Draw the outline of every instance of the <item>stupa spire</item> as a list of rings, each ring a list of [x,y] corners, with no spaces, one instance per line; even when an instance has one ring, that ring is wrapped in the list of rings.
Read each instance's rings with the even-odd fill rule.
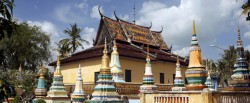
[[[102,62],[100,72],[98,75],[98,81],[96,82],[97,84],[94,89],[94,92],[92,94],[93,98],[88,102],[92,103],[103,102],[107,103],[109,102],[122,103],[125,101],[117,99],[119,98],[118,92],[117,94],[116,89],[113,84],[115,82],[112,79],[112,75],[110,69],[108,60],[106,39],[105,38],[104,52],[103,50]]]
[[[57,66],[55,72],[54,70],[54,75],[52,85],[50,88],[50,90],[46,93],[48,94],[47,97],[54,98],[60,98],[64,100],[66,102],[70,100],[70,98],[68,98],[67,93],[64,86],[63,81],[63,75],[61,74],[60,63],[60,53],[58,49],[58,51]],[[51,100],[44,100],[48,102]],[[57,101],[57,99],[54,99],[54,101]]]
[[[248,68],[249,65],[244,53],[244,49],[240,34],[240,30],[238,26],[238,32],[237,49],[237,56],[236,61],[234,65],[233,75],[231,76],[232,80],[230,81],[229,82],[230,85],[234,87],[250,87],[250,70]]]
[[[113,78],[114,82],[125,82],[122,75],[122,72],[119,58],[119,54],[117,50],[116,40],[114,40],[113,43],[114,47],[113,45],[113,52],[111,54],[111,60],[110,65],[111,71]]]
[[[193,32],[192,38],[190,50],[189,64],[188,69],[186,72],[186,76],[188,83],[187,90],[201,90],[206,87],[204,84],[206,80],[207,76],[207,72],[202,64],[202,59],[200,46],[198,44],[198,40],[196,36],[197,35],[196,32],[195,22],[193,20],[192,34]]]
[[[145,68],[145,73],[143,77],[143,83],[140,87],[140,92],[143,93],[158,93],[159,91],[158,92],[157,87],[158,86],[154,85],[154,80],[151,66],[149,52],[149,45],[147,45],[147,50],[146,63],[147,61]]]
[[[60,55],[60,50],[58,50],[57,62],[57,66],[55,71],[54,72],[54,76],[60,76],[61,75],[60,62],[60,57],[61,53]]]
[[[186,89],[184,85],[183,79],[182,78],[180,65],[178,53],[177,52],[176,63],[176,73],[174,81],[174,87],[172,87],[172,91],[185,91]]]
[[[79,68],[78,68],[76,81],[75,86],[74,92],[72,93],[71,97],[74,102],[75,103],[83,103],[85,99],[86,94],[85,93],[83,90],[83,83],[81,71],[81,66],[79,63]]]

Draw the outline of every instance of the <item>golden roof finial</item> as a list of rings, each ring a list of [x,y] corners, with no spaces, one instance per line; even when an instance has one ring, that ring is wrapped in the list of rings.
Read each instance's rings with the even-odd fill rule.
[[[58,48],[58,52],[57,61],[57,65],[60,65],[60,50]]]
[[[107,48],[106,38],[105,37],[105,42],[103,54],[102,58],[102,62],[101,69],[109,69],[109,58],[107,54],[108,53]]]
[[[206,59],[206,68],[208,71],[208,59]]]
[[[149,45],[147,43],[147,54],[146,61],[150,61],[149,50]]]
[[[193,19],[193,21],[192,34],[195,35],[196,35],[196,30],[195,25],[195,21]]]
[[[175,64],[180,64],[179,60],[179,56],[177,51],[177,63]]]

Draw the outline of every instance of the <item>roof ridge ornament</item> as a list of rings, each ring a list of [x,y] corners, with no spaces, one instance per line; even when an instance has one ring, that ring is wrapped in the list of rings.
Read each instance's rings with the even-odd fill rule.
[[[101,12],[100,8],[101,8],[99,4],[98,9],[98,11],[102,19],[103,15]]]
[[[114,13],[116,20],[119,21],[120,20],[116,14],[116,10],[115,9]]]

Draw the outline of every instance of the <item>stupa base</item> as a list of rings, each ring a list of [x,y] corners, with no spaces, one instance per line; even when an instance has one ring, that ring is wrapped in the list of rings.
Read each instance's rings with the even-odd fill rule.
[[[196,85],[192,84],[193,85],[187,85],[186,88],[188,91],[192,91],[191,90],[195,91],[199,91],[205,89],[203,88],[207,88],[207,86],[205,85],[200,84]]]
[[[159,93],[158,89],[157,91],[157,86],[155,85],[144,85],[140,86],[140,93]]]
[[[71,103],[71,101],[70,97],[46,97],[42,98],[44,99],[46,103]]]
[[[172,91],[186,91],[187,90],[186,87],[172,87]]]

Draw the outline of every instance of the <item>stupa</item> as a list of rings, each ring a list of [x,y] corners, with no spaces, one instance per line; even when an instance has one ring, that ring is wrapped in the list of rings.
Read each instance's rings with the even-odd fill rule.
[[[158,86],[154,85],[154,79],[151,66],[149,52],[149,46],[147,46],[147,51],[146,62],[147,62],[145,66],[145,73],[143,77],[143,83],[140,87],[140,93],[158,93],[159,91],[158,92],[157,87]]]
[[[208,76],[206,80],[205,84],[208,88],[210,90],[214,90],[214,83],[212,79],[211,78],[210,71],[208,65],[207,66],[208,61],[206,61],[206,70],[208,74]],[[210,66],[210,68],[211,68],[211,67]]]
[[[178,54],[177,53],[177,58],[176,69],[176,73],[174,81],[174,86],[172,87],[172,91],[185,91],[186,89],[186,87],[184,85],[183,78],[182,78],[180,65],[179,58]]]
[[[247,61],[245,56],[244,53],[244,49],[240,34],[240,30],[238,26],[238,32],[237,49],[237,56],[236,63],[234,65],[233,75],[231,76],[232,80],[230,81],[229,82],[230,86],[233,87],[250,87],[250,70],[248,68],[249,64],[248,66],[248,61]]]
[[[98,81],[96,82],[97,84],[94,89],[94,93],[93,91],[92,96],[93,98],[88,102],[93,103],[125,103],[125,101],[119,99],[119,97],[120,97],[116,91],[116,87],[114,87],[113,83],[115,82],[112,80],[112,76],[109,65],[109,58],[107,54],[108,53],[107,49],[107,45],[106,40],[105,38],[105,44],[102,58],[102,62],[100,72],[98,75]]]
[[[76,81],[75,86],[74,92],[72,93],[71,98],[72,99],[74,103],[83,103],[85,99],[86,94],[85,93],[83,90],[83,82],[81,72],[81,67],[79,63],[79,68],[78,68]]]
[[[202,90],[202,89],[207,87],[207,86],[203,84],[205,83],[207,76],[207,72],[202,64],[201,48],[200,47],[198,44],[198,40],[196,36],[195,23],[193,20],[193,27],[192,31],[193,35],[192,38],[190,50],[189,65],[187,71],[185,72],[188,85],[186,86],[187,90]]]
[[[53,82],[51,88],[50,86],[50,90],[47,93],[47,97],[45,99],[46,103],[59,103],[63,102],[66,103],[70,103],[70,97],[68,97],[68,96],[63,83],[63,75],[61,74],[60,63],[60,53],[58,54],[57,65],[56,70],[54,72]]]
[[[111,60],[110,65],[111,71],[113,78],[114,82],[125,82],[123,78],[121,67],[119,57],[119,53],[117,51],[116,40],[114,40],[113,43],[114,47],[113,45],[113,50],[111,54]]]
[[[45,82],[43,70],[45,68],[41,65],[40,69],[38,73],[39,73],[39,77],[37,85],[37,88],[35,90],[35,95],[36,97],[33,101],[33,103],[37,103],[35,102],[39,99],[43,99],[43,97],[46,97],[47,93],[47,91],[45,87]]]

